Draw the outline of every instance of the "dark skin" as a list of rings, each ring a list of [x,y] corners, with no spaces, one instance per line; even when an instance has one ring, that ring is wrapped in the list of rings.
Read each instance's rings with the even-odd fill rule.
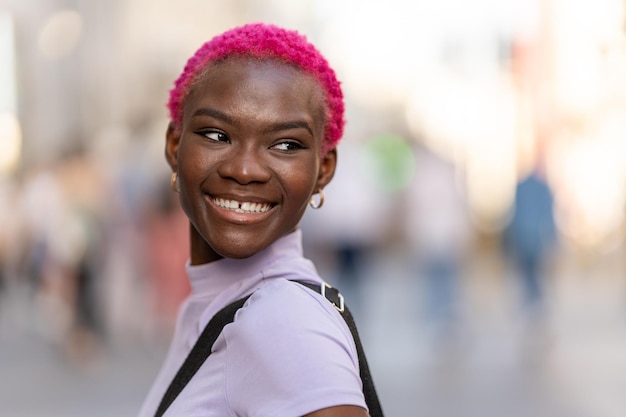
[[[232,59],[213,67],[193,89],[185,100],[184,115],[180,132],[170,128],[167,133],[166,157],[172,169],[178,173],[181,203],[192,225],[191,264],[207,263],[225,257],[240,259],[249,257],[296,229],[312,195],[327,185],[332,178],[336,163],[336,152],[331,152],[322,157],[320,148],[324,124],[320,106],[321,100],[320,88],[311,77],[283,64],[252,62]],[[224,207],[229,204],[244,209],[243,203],[255,204],[256,212],[237,212]]]
[[[191,263],[195,265],[211,262],[225,257],[239,259],[251,256],[297,228],[312,195],[325,187],[334,175],[337,159],[335,150],[322,155],[321,150],[324,131],[323,92],[317,81],[308,75],[287,65],[269,61],[256,61],[234,58],[212,67],[193,88],[185,100],[182,124],[179,129],[169,126],[166,135],[166,158],[173,171],[177,172],[181,204],[190,221]],[[305,417],[368,417],[367,410],[357,406],[343,405],[315,411]]]

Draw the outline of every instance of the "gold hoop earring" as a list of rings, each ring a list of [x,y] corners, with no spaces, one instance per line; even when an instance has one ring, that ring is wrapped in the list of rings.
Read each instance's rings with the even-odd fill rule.
[[[312,196],[309,202],[310,207],[314,209],[318,209],[322,207],[324,203],[325,199],[324,191],[321,188],[318,192],[319,196],[319,200],[316,202],[314,197]]]
[[[171,176],[170,183],[171,187],[175,192],[179,192],[178,183],[178,176],[177,172],[173,172]]]

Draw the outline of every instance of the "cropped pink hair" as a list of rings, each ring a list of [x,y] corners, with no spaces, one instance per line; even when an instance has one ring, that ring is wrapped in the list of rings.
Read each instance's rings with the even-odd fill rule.
[[[343,94],[335,73],[321,53],[302,35],[295,31],[261,23],[254,23],[234,28],[227,31],[203,44],[187,62],[183,72],[176,81],[171,91],[167,106],[176,129],[180,128],[182,122],[184,102],[193,84],[208,66],[216,62],[235,56],[248,56],[264,59],[273,59],[293,65],[314,77],[321,85],[325,93],[326,104],[325,109],[325,129],[321,152],[325,153],[335,148],[342,136],[345,123]]]

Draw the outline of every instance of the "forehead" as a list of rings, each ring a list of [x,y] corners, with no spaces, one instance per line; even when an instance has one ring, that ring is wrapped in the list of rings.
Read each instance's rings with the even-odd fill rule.
[[[230,58],[230,59],[211,65],[193,84],[184,104],[184,113],[186,117],[193,108],[209,105],[240,113],[278,112],[282,113],[305,112],[314,122],[324,124],[325,99],[322,88],[317,80],[311,75],[291,65],[273,60],[262,60],[251,58]]]

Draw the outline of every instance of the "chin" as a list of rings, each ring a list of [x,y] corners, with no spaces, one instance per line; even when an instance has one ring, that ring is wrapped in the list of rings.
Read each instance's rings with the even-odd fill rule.
[[[220,254],[223,258],[238,259],[243,259],[248,258],[265,249],[268,246],[249,247],[249,245],[245,245],[245,247],[239,247],[239,246],[224,248],[214,248],[216,252]]]

